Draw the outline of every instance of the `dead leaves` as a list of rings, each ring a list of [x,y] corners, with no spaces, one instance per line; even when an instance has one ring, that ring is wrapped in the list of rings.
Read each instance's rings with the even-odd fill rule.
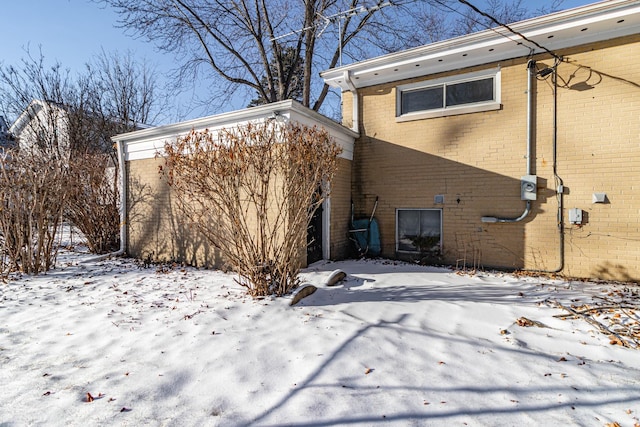
[[[102,399],[105,395],[101,393],[94,397],[90,392],[87,392],[84,400],[86,403],[90,403],[95,401],[97,399]]]
[[[625,344],[620,337],[619,337],[615,335],[609,335],[609,340],[610,338],[609,344],[612,345],[617,345],[624,346]]]
[[[640,349],[640,318],[638,314],[637,291],[627,287],[607,292],[605,297],[597,296],[588,304],[573,304],[569,306],[563,305],[557,301],[552,302],[558,307],[564,309],[567,313],[553,316],[564,320],[568,318],[584,320],[597,328],[599,332],[606,335],[609,339],[609,344],[630,348]]]
[[[602,290],[602,295],[595,295],[592,301],[579,305],[573,304],[569,307],[563,306],[555,300],[555,304],[569,313],[554,316],[564,319],[569,318],[582,319],[597,327],[599,331],[608,336],[610,344],[630,348],[640,349],[640,317],[638,313],[640,309],[639,301],[640,291],[637,287],[614,283],[607,288]]]
[[[83,402],[88,403],[92,403],[96,401],[105,397],[106,396],[102,393],[98,393],[97,397],[93,395],[89,392],[87,392],[83,399],[82,398]],[[127,407],[123,407],[118,411],[121,412],[129,412],[133,409]],[[106,401],[109,403],[116,401],[116,399],[112,397],[111,397]],[[44,392],[44,396],[48,396],[54,393],[49,391],[45,393]]]
[[[524,327],[532,327],[534,326],[542,328],[548,328],[548,326],[547,326],[542,323],[538,321],[532,320],[525,317],[521,317],[516,320],[516,324],[519,326]]]

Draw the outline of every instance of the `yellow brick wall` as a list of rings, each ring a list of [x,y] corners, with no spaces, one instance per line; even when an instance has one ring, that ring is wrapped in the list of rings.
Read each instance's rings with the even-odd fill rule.
[[[533,174],[538,175],[538,199],[532,205],[532,211],[524,221],[507,224],[487,224],[480,221],[481,216],[517,217],[524,211],[525,202],[520,200],[520,177],[526,174],[527,102],[527,61],[523,58],[451,73],[464,73],[500,66],[502,75],[502,110],[404,122],[395,122],[396,85],[442,77],[446,74],[360,89],[361,136],[356,142],[352,178],[353,197],[358,215],[368,215],[376,196],[380,199],[377,214],[380,225],[383,255],[395,257],[395,209],[400,208],[441,208],[443,212],[443,241],[444,261],[450,264],[537,270],[554,270],[560,266],[560,238],[557,225],[558,202],[555,191],[557,184],[553,172],[553,88],[551,77],[536,82],[535,95],[536,102]],[[557,151],[557,172],[565,184],[564,204],[565,274],[569,276],[610,278],[632,280],[640,279],[640,200],[638,179],[640,168],[640,36],[633,36],[560,52],[566,59],[559,67]],[[581,208],[589,219],[582,226],[568,225],[568,208]],[[344,124],[351,124],[351,93],[343,95]],[[609,204],[591,204],[593,192],[607,192]],[[536,57],[539,68],[554,63],[547,57]],[[434,195],[444,195],[444,204],[434,204]]]
[[[331,222],[330,229],[330,255],[331,259],[342,259],[349,256],[349,241],[348,236],[350,212],[351,208],[351,161],[343,158],[338,159],[338,169],[331,184],[331,209],[330,218]]]
[[[222,261],[217,253],[183,218],[165,178],[161,178],[158,167],[164,164],[164,159],[147,159],[127,162],[127,210],[128,214],[127,223],[127,252],[134,257],[162,262],[177,261],[197,266],[222,266]]]
[[[128,213],[127,226],[127,252],[134,257],[162,262],[173,261],[185,262],[191,265],[211,267],[220,267],[224,264],[218,252],[182,218],[180,210],[169,186],[159,173],[159,166],[164,164],[164,159],[147,159],[127,162],[128,187],[127,208]],[[332,259],[339,259],[347,257],[348,239],[348,221],[350,209],[351,177],[351,161],[341,158],[338,161],[338,169],[331,187],[331,217],[333,222],[330,229],[330,251]],[[301,248],[300,255],[306,257],[305,249]]]

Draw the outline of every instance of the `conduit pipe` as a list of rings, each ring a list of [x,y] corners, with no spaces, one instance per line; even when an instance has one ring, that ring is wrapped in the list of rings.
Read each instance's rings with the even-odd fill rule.
[[[533,102],[533,83],[536,77],[536,64],[534,60],[530,60],[527,65],[528,76],[527,87],[527,152],[526,157],[527,161],[526,170],[526,175],[531,175],[533,158],[532,152],[533,142],[533,113],[534,109]],[[531,209],[531,204],[530,200],[527,200],[524,212],[519,216],[515,218],[505,218],[485,216],[481,217],[481,221],[484,223],[510,223],[519,222],[526,218],[529,214]]]
[[[557,164],[558,166],[557,155],[557,148],[558,144],[557,137],[558,124],[557,126],[558,110],[557,106],[558,102],[557,68],[559,61],[557,61],[553,68],[553,73],[552,77],[553,81],[553,140],[553,171],[556,187],[556,192],[558,204],[557,219],[557,228],[559,240],[559,266],[554,270],[533,270],[544,273],[560,273],[564,268],[565,261],[564,254],[564,245],[565,247],[564,234],[563,203],[564,185],[562,178],[558,175]]]

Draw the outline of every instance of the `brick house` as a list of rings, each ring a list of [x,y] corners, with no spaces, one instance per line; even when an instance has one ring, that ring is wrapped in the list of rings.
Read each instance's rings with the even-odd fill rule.
[[[631,280],[640,279],[640,0],[611,0],[524,21],[502,28],[497,28],[367,60],[322,72],[325,81],[343,92],[343,124],[357,131],[352,168],[352,196],[358,214],[366,215],[376,197],[383,257],[413,257],[432,256],[448,264],[559,272],[568,276]]]
[[[638,281],[640,277],[640,128],[640,0],[610,0],[496,28],[323,71],[324,82],[342,91],[342,126],[291,100],[116,136],[126,179],[122,252],[158,260],[179,259],[195,264],[218,264],[215,253],[180,221],[168,187],[159,177],[157,152],[167,140],[195,129],[211,129],[280,116],[307,124],[325,126],[344,149],[330,199],[322,211],[322,259],[339,259],[348,255],[351,200],[357,217],[368,217],[376,200],[382,257],[426,259],[452,265],[557,272],[567,276]]]
[[[222,264],[216,251],[181,218],[172,190],[159,174],[159,167],[165,163],[157,154],[162,152],[165,143],[187,134],[192,130],[201,131],[207,129],[211,132],[225,128],[229,129],[247,122],[259,123],[268,120],[291,121],[310,126],[324,127],[342,149],[338,163],[338,170],[331,184],[331,195],[324,203],[318,217],[317,225],[309,232],[314,234],[307,239],[320,243],[317,247],[308,248],[306,261],[310,263],[322,259],[345,258],[348,245],[348,220],[350,213],[351,179],[351,162],[353,154],[353,143],[357,134],[351,130],[294,101],[289,100],[217,115],[117,135],[113,139],[117,144],[121,166],[126,182],[122,196],[123,213],[121,235],[122,251],[139,258],[147,258],[158,261],[179,260],[193,265],[218,266]]]

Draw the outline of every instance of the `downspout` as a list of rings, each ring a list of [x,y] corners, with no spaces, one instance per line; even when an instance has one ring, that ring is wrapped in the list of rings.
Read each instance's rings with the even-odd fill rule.
[[[124,143],[118,140],[116,143],[119,171],[120,191],[120,204],[119,215],[120,237],[120,247],[117,251],[89,258],[82,261],[82,263],[85,263],[101,261],[109,258],[124,255],[126,252],[126,241],[127,237],[126,228],[126,214],[127,188],[124,153]]]
[[[558,204],[557,219],[557,226],[559,241],[559,266],[554,270],[546,271],[542,270],[541,272],[552,273],[560,273],[564,268],[565,261],[564,254],[564,231],[563,208],[563,201],[564,187],[562,178],[557,174],[557,147],[558,143],[557,138],[557,122],[558,110],[557,106],[558,102],[557,89],[558,91],[557,78],[557,67],[558,63],[553,68],[553,73],[552,77],[553,81],[553,141],[552,145],[553,153],[553,171],[556,187],[556,192]]]
[[[126,251],[127,239],[127,188],[126,165],[124,151],[124,142],[119,139],[116,143],[118,160],[120,173],[120,207],[119,211],[120,215],[120,247],[118,251],[112,254],[114,256],[124,255]]]
[[[527,87],[527,152],[526,156],[527,160],[526,170],[526,174],[530,176],[532,171],[533,155],[532,156],[533,140],[533,83],[536,76],[536,64],[534,60],[530,60],[527,65],[528,76]],[[529,214],[531,209],[531,201],[526,199],[526,204],[524,212],[516,218],[505,218],[485,216],[481,217],[481,222],[486,223],[512,223],[519,222],[526,218]]]
[[[344,71],[344,79],[352,95],[352,130],[359,133],[359,99],[356,87],[352,80],[350,71]]]

